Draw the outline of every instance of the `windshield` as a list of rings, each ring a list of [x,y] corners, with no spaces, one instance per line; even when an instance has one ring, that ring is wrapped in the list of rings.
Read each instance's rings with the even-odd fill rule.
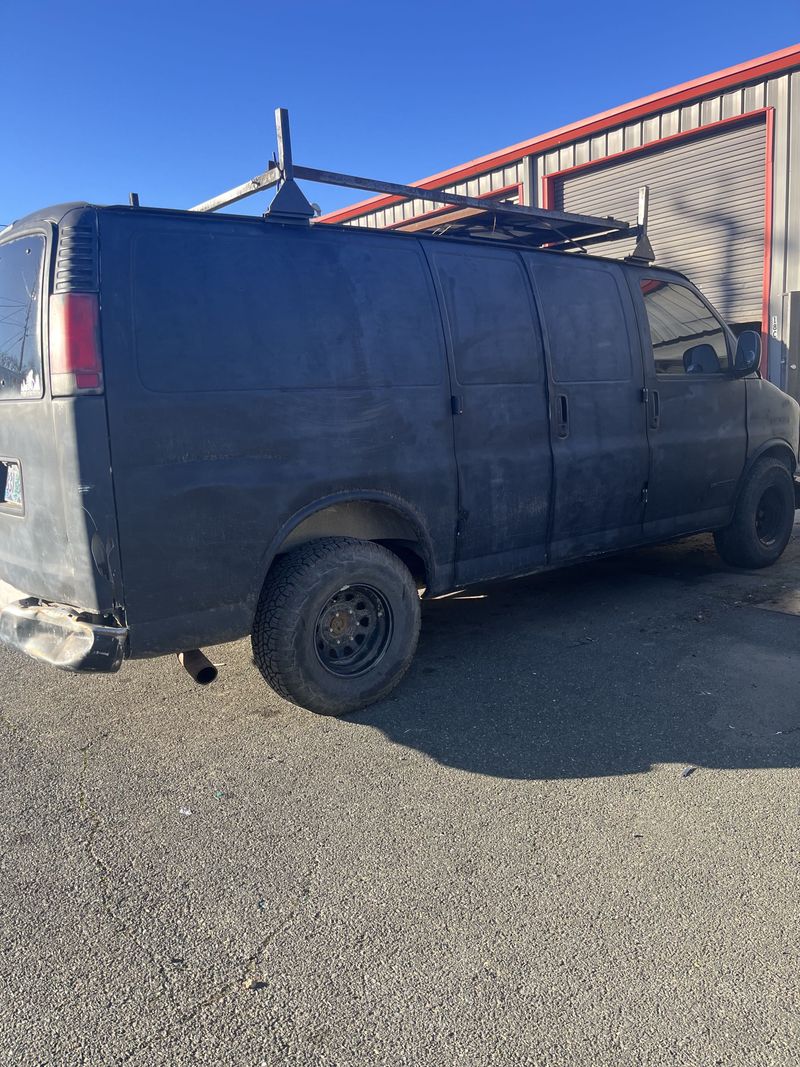
[[[42,396],[42,364],[40,332],[41,274],[45,243],[43,236],[36,235],[16,239],[0,245],[0,400],[38,398]]]

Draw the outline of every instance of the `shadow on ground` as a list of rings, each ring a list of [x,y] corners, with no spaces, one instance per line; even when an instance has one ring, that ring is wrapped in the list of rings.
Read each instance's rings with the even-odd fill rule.
[[[702,537],[510,583],[495,584],[425,604],[419,651],[409,676],[391,699],[352,718],[352,729],[377,728],[398,744],[419,750],[442,764],[486,775],[523,779],[547,779],[630,774],[664,762],[720,768],[800,767],[800,618],[758,607],[800,587],[800,552],[794,543],[780,564],[766,572],[733,572],[715,555],[711,538]]]

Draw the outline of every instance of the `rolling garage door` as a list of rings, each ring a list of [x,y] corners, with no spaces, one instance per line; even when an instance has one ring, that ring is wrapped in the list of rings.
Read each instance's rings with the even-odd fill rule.
[[[765,185],[765,124],[759,121],[684,141],[663,144],[608,164],[601,163],[554,179],[554,206],[563,210],[635,220],[640,185],[650,186],[649,233],[658,265],[678,269],[693,280],[731,324],[761,323],[764,243]],[[590,251],[620,256],[621,242],[615,249],[610,244]]]

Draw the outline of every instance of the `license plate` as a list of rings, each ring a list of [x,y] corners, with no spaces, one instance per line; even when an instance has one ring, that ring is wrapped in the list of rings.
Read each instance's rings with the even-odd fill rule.
[[[0,461],[0,485],[2,489],[1,503],[9,506],[21,508],[23,504],[22,482],[20,466],[16,461]]]

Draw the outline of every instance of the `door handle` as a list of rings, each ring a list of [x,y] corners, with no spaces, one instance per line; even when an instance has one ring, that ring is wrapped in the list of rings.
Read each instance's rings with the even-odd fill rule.
[[[659,428],[660,416],[660,398],[658,390],[652,390],[651,395],[651,427],[655,429]]]
[[[557,435],[561,438],[566,438],[569,433],[569,416],[568,399],[565,394],[558,394],[556,398],[556,409]]]

